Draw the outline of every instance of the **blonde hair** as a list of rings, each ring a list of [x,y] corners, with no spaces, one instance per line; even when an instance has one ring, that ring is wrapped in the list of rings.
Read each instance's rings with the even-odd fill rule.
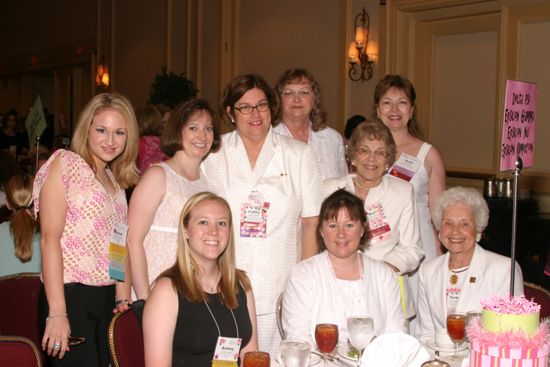
[[[179,221],[178,232],[178,243],[176,263],[158,277],[166,277],[170,278],[175,289],[189,301],[198,303],[208,299],[208,296],[201,287],[199,267],[189,250],[189,243],[185,235],[193,209],[200,204],[209,201],[219,202],[227,210],[229,218],[229,238],[227,246],[224,252],[218,257],[217,261],[221,276],[219,284],[219,288],[222,303],[227,307],[233,309],[238,307],[238,284],[240,283],[245,291],[251,289],[250,281],[244,272],[236,269],[235,264],[235,248],[232,224],[231,210],[228,203],[222,198],[210,192],[202,192],[194,195],[188,200],[182,210]]]
[[[32,175],[26,174],[13,176],[6,184],[5,189],[7,202],[12,211],[10,219],[10,231],[14,241],[15,255],[23,263],[30,261],[33,255],[33,245],[32,247],[34,233],[37,231],[37,223],[32,212],[32,192],[34,179]]]
[[[138,151],[138,142],[139,136],[136,118],[133,107],[127,98],[117,93],[103,93],[96,96],[89,101],[80,114],[72,139],[71,146],[71,150],[79,155],[95,170],[95,164],[88,143],[88,136],[89,130],[95,116],[106,110],[113,110],[119,112],[127,123],[127,138],[126,145],[122,153],[112,161],[108,163],[118,184],[124,189],[136,184],[139,176],[135,162]]]

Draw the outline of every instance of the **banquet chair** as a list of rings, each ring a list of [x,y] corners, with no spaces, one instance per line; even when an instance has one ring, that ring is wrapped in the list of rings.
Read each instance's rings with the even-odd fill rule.
[[[16,336],[0,335],[0,366],[36,367],[42,367],[41,353],[35,344],[28,338],[20,336]]]
[[[532,300],[541,305],[540,316],[542,318],[550,316],[550,291],[541,286],[528,282],[524,282],[524,294],[527,299]]]
[[[108,332],[109,348],[113,367],[144,367],[144,353],[143,334],[141,329],[140,318],[134,309],[132,308],[124,312],[115,314],[112,319],[109,326]],[[140,309],[142,308],[142,303]]]
[[[278,298],[276,304],[276,319],[277,325],[280,335],[283,340],[285,339],[284,332],[282,325],[282,311],[283,293],[281,293]]]
[[[41,337],[39,329],[37,306],[41,283],[39,273],[20,273],[17,274],[0,277],[0,334],[7,335],[18,335],[28,338],[36,345],[41,345]]]

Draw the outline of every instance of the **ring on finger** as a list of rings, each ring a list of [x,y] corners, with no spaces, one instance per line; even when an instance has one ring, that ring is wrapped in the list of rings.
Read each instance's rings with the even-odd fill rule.
[[[55,350],[59,350],[61,347],[61,343],[57,342],[55,342],[53,346],[54,351]]]

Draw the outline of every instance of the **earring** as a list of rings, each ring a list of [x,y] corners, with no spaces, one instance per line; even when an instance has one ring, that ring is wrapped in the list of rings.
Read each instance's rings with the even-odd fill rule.
[[[351,162],[352,167],[353,166],[357,165],[356,164],[356,163],[353,159]]]
[[[476,243],[480,241],[482,236],[482,235],[481,233],[477,233],[476,236]]]

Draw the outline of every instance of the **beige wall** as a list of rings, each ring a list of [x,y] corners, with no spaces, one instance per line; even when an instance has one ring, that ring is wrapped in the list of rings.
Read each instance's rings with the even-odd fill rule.
[[[547,47],[541,47],[542,41],[550,38],[550,0],[515,0],[475,2],[448,0],[419,0],[414,2],[403,0],[389,0],[385,14],[383,28],[394,30],[384,40],[382,53],[386,55],[383,61],[385,70],[402,73],[409,76],[417,87],[419,116],[429,139],[439,147],[446,162],[447,168],[456,177],[510,176],[510,172],[499,172],[500,149],[504,96],[506,79],[534,80],[538,85],[537,123],[534,166],[523,170],[520,182],[522,189],[528,189],[536,195],[545,195],[550,192],[550,146],[544,143],[545,137],[550,136],[550,128],[547,123],[550,117],[550,106],[546,101],[550,87],[550,78],[547,65],[550,54]],[[454,178],[452,184],[461,183],[460,179]]]

